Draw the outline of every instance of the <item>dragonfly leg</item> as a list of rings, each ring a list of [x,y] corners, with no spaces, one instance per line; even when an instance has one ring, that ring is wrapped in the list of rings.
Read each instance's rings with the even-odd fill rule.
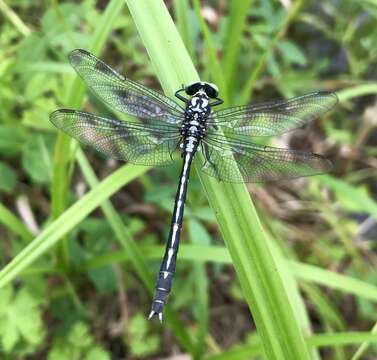
[[[224,101],[222,99],[218,98],[216,98],[215,101],[209,104],[211,107],[219,105],[223,103]]]
[[[208,146],[206,144],[202,143],[202,149],[205,157],[205,161],[209,163],[213,168],[215,171],[217,175],[218,173],[218,169],[216,165],[211,159],[209,152]]]
[[[184,87],[175,92],[175,96],[180,100],[186,103],[188,103],[189,99],[186,98],[179,93],[186,90],[185,89]]]

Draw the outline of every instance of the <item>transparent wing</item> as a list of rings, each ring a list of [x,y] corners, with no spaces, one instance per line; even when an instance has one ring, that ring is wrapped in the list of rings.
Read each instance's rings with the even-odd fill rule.
[[[114,70],[92,54],[83,49],[76,49],[71,52],[69,56],[70,63],[80,76],[95,94],[110,106],[121,112],[142,118],[164,122],[172,124],[179,124],[183,118],[183,110],[176,102],[161,94],[128,79]]]
[[[172,155],[180,140],[180,135],[176,130],[174,125],[164,124],[157,124],[146,127],[142,124],[138,123],[119,121],[96,116],[88,113],[66,109],[61,109],[54,112],[50,115],[50,120],[55,126],[84,144],[89,145],[108,156],[136,164],[145,165],[164,165],[169,164],[172,160]]]
[[[259,104],[242,106],[229,108],[213,112],[208,121],[209,126],[216,128],[218,123],[221,126],[225,133],[230,134],[250,136],[274,136],[291,130],[299,127],[319,117],[331,109],[338,102],[338,98],[336,94],[332,92],[317,92],[285,100],[279,100]]]
[[[282,149],[266,146],[259,145],[252,143],[229,139],[222,136],[213,135],[204,139],[202,144],[205,161],[202,167],[202,171],[211,176],[216,178],[221,181],[241,183],[245,182],[250,183],[288,179],[318,174],[330,171],[332,166],[330,161],[319,155],[298,151]]]

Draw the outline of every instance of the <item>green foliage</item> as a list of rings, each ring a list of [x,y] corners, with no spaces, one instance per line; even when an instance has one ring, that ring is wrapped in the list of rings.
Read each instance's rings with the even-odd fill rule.
[[[65,337],[55,339],[52,347],[48,354],[47,359],[52,360],[80,359],[85,360],[111,360],[111,355],[100,346],[95,344],[94,340],[90,333],[88,326],[83,322],[76,323]]]
[[[129,344],[132,355],[141,358],[145,357],[156,352],[160,346],[160,338],[156,335],[152,335],[148,334],[149,329],[149,323],[145,318],[144,314],[137,313],[130,320],[127,332],[125,336],[125,342]]]
[[[6,192],[9,193],[14,189],[16,181],[16,176],[15,172],[8,164],[4,162],[0,162],[0,171],[1,175],[0,180],[0,191]]]
[[[1,290],[0,305],[0,328],[1,348],[3,353],[8,354],[15,354],[20,355],[34,352],[42,342],[45,336],[45,331],[42,320],[40,307],[37,301],[25,288],[15,292],[11,287],[6,287]]]
[[[53,138],[39,135],[37,135],[29,138],[24,147],[23,152],[22,161],[22,165],[26,173],[37,183],[46,183],[50,182],[52,175],[52,160]]]
[[[375,226],[377,217],[375,104],[377,53],[376,1],[342,2],[291,1],[165,1],[169,14],[158,0],[146,4],[140,0],[42,2],[0,0],[0,258],[0,359],[107,359],[120,357],[153,358],[172,355],[180,349],[195,359],[270,359],[281,350],[286,359],[292,348],[310,348],[310,359],[371,359],[376,357],[376,306],[377,302]],[[66,53],[77,47],[89,49],[132,79],[172,95],[178,86],[199,77],[218,84],[227,106],[298,95],[309,91],[338,89],[340,104],[334,111],[304,129],[284,135],[272,145],[315,151],[330,157],[336,167],[330,175],[286,183],[250,185],[248,189],[219,184],[192,171],[176,280],[163,327],[145,320],[168,229],[180,165],[179,159],[169,168],[151,169],[130,165],[121,166],[85,148],[85,155],[72,140],[56,132],[47,118],[58,107],[71,107],[115,117],[101,102],[91,96],[85,101],[86,88],[67,62]],[[255,200],[257,212],[250,205],[249,192]],[[175,31],[177,26],[190,58]]]

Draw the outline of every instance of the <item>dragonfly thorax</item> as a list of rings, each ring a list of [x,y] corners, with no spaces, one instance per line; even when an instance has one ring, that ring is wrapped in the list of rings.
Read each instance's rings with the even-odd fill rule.
[[[200,121],[205,121],[209,114],[210,114],[211,108],[209,104],[209,99],[207,95],[204,91],[199,91],[193,95],[191,99],[187,102],[186,109],[186,119],[194,119]]]

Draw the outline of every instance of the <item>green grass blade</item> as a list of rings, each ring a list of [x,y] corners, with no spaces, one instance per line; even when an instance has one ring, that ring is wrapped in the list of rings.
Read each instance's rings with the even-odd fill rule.
[[[321,285],[327,286],[331,288],[354,294],[360,296],[376,301],[377,299],[377,287],[363,281],[356,279],[330,271],[319,268],[315,266],[296,262],[290,260],[290,266],[292,270],[300,279],[314,282]]]
[[[353,356],[351,360],[357,360],[362,359],[361,357],[365,352],[371,344],[371,341],[366,341],[362,343]],[[373,334],[377,334],[377,322],[373,327],[370,333]]]
[[[349,87],[345,89],[338,91],[337,92],[338,97],[340,102],[341,102],[352,99],[353,98],[377,93],[377,83],[366,83],[368,84],[363,84]]]
[[[209,305],[209,298],[208,294],[209,290],[208,281],[206,274],[205,264],[199,261],[193,260],[193,272],[195,279],[195,289],[196,297],[195,295],[196,302],[195,306],[198,323],[197,342],[195,350],[193,355],[194,359],[202,359],[205,351],[205,344],[206,336],[208,333],[208,321],[209,313],[208,309]],[[191,220],[188,227],[190,240],[192,244],[200,244],[200,239],[196,236],[195,229],[196,220]]]
[[[31,31],[28,27],[11,7],[7,5],[5,1],[4,0],[0,0],[0,12],[3,13],[4,18],[8,18],[8,19],[19,32],[25,37],[30,35]]]
[[[0,202],[0,223],[1,223],[11,231],[18,235],[24,240],[28,242],[33,238],[33,234],[27,228],[17,217],[2,204]]]
[[[363,332],[342,332],[344,333],[321,334],[317,334],[312,336],[307,339],[307,342],[310,346],[323,347],[338,345],[349,345],[358,344],[367,341],[373,342],[377,342],[377,333]]]
[[[193,35],[190,26],[191,26],[190,21],[189,14],[190,16],[190,11],[189,2],[185,0],[184,1],[180,0],[174,0],[173,2],[174,6],[176,22],[177,27],[179,31],[181,37],[193,62],[196,63],[195,59],[196,59],[195,47],[194,46]]]
[[[239,58],[241,46],[241,41],[237,40],[242,38],[242,34],[246,26],[247,22],[246,22],[252,0],[235,0],[230,2],[229,3],[229,16],[225,40],[223,47],[224,51],[223,61],[223,67],[227,85],[229,97],[232,98],[236,87],[236,74],[238,69],[237,62]]]
[[[246,187],[241,185],[220,184],[213,179],[209,179],[199,172],[206,193],[211,206],[215,212],[220,229],[231,255],[246,298],[253,315],[258,331],[263,341],[266,354],[269,359],[310,359],[309,353],[298,323],[294,319],[293,311],[278,270],[268,246],[267,241]],[[192,64],[175,27],[165,6],[162,1],[127,0],[128,6],[165,92],[170,96],[181,84],[197,80],[198,76]]]
[[[377,334],[373,334],[366,332],[348,332],[344,333],[338,332],[340,333],[324,334],[317,334],[306,338],[306,343],[312,347],[331,347],[337,345],[354,345],[366,341],[377,342]],[[260,343],[257,341],[252,344],[237,345],[224,353],[207,357],[207,360],[247,360],[255,356],[262,355],[263,350]]]
[[[301,281],[300,283],[300,287],[310,300],[313,305],[318,317],[319,317],[321,322],[326,324],[339,331],[346,331],[346,326],[341,314],[338,310],[328,299],[326,295],[322,290],[322,289],[312,285],[312,284]]]
[[[336,273],[329,270],[319,268],[315,266],[295,261],[285,260],[285,267],[290,270],[296,278],[307,282],[325,286],[347,293],[377,302],[377,287],[361,280],[348,276]],[[231,264],[232,260],[226,247],[219,246],[189,245],[181,244],[179,259],[185,261],[212,262],[218,264]],[[129,261],[128,254],[121,252],[113,252],[96,257],[87,262],[85,266],[89,268],[105,266],[115,262]],[[161,258],[164,250],[164,246],[153,245],[141,246],[143,255],[146,259],[153,260],[157,260]]]

